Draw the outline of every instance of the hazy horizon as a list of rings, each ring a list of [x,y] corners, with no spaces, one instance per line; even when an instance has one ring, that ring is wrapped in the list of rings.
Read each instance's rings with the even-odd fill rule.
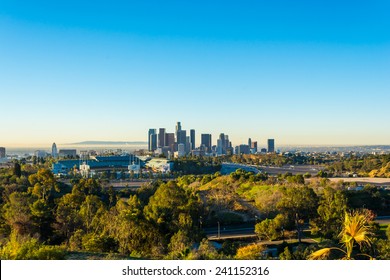
[[[105,143],[99,144],[89,144],[67,143],[60,143],[52,142],[50,143],[41,143],[30,145],[0,145],[0,147],[4,147],[8,149],[16,149],[20,148],[33,149],[37,148],[38,149],[44,149],[51,150],[52,144],[56,143],[58,149],[65,149],[75,147],[79,148],[86,147],[97,147],[101,148],[108,147],[106,148],[112,147],[114,148],[119,147],[147,147],[147,142],[136,144],[108,144],[110,143],[104,144]],[[275,143],[276,148],[280,147],[284,148],[293,147],[313,147],[311,148],[320,147],[365,147],[386,146],[390,146],[390,144],[371,144],[367,145],[361,144],[291,144]],[[267,144],[265,141],[264,144],[259,146],[259,148],[266,148]],[[142,141],[117,141],[120,142],[144,142]],[[242,144],[247,144],[245,143],[231,143],[235,146]],[[214,142],[213,145],[217,145]]]
[[[174,133],[176,121],[181,121],[183,129],[196,129],[198,146],[201,133],[211,133],[214,144],[220,132],[227,134],[234,145],[246,143],[249,137],[264,147],[267,138],[274,138],[277,146],[286,145],[382,145],[390,144],[390,130],[386,127],[390,120],[388,109],[390,102],[390,18],[388,14],[390,2],[383,0],[345,2],[300,0],[296,1],[199,1],[119,1],[114,3],[107,1],[96,1],[93,5],[80,1],[31,1],[21,5],[11,0],[2,0],[0,4],[0,101],[0,146],[31,146],[49,143],[71,143],[90,139],[110,141],[146,141],[149,128],[163,127]]]

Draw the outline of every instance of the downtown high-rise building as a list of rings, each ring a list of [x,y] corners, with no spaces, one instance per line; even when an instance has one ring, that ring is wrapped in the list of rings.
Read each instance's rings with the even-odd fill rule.
[[[157,149],[158,145],[158,140],[157,136],[159,136],[155,133],[153,134],[151,134],[149,138],[149,151],[155,151]]]
[[[157,140],[156,129],[149,129],[148,134],[148,151],[154,151],[157,147]]]
[[[171,153],[173,153],[175,149],[174,146],[175,148],[175,134],[173,133],[166,133],[165,136],[165,147],[169,147]]]
[[[230,154],[232,153],[232,146],[230,141],[229,140],[229,136],[224,134],[222,132],[217,140],[217,154],[221,155]]]
[[[211,153],[212,143],[212,138],[211,134],[201,134],[201,146],[204,146],[206,148],[206,152],[209,153]]]
[[[237,149],[237,154],[239,155],[246,154],[250,154],[250,149],[249,145],[242,144],[238,146]]]
[[[190,153],[191,149],[191,143],[190,136],[186,136],[186,140],[185,147],[186,153]]]
[[[181,131],[182,130],[181,123],[182,122],[177,122],[175,131],[176,141],[178,143],[179,143],[178,138],[178,131]]]
[[[155,150],[154,148],[153,150],[152,143],[152,135],[155,135],[156,133],[156,129],[154,128],[149,128],[148,135],[148,151],[150,152]]]
[[[177,144],[184,144],[185,146],[187,138],[186,130],[181,130],[177,131]]]
[[[225,137],[224,133],[221,133],[219,136],[218,140],[217,138],[217,152],[219,155],[226,154]]]
[[[274,153],[275,151],[275,143],[274,139],[268,139],[268,153]]]
[[[5,147],[0,147],[0,158],[5,158],[6,156],[6,151]]]
[[[158,141],[158,147],[160,148],[165,147],[165,139],[166,129],[164,128],[159,128]]]
[[[253,152],[253,153],[257,153],[258,149],[257,141],[253,141],[251,144],[251,147],[250,147]]]
[[[195,150],[195,131],[196,130],[192,129],[190,131],[190,136],[191,150]]]

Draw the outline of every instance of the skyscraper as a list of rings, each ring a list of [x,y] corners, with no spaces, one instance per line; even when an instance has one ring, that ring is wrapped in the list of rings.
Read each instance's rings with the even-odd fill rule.
[[[178,131],[181,131],[182,130],[181,126],[181,122],[177,122],[176,127],[175,134],[176,138],[176,142],[179,143],[178,138]]]
[[[175,134],[173,133],[166,133],[165,136],[165,146],[170,148],[171,153],[175,152],[174,151],[175,139]]]
[[[232,147],[231,146],[231,142],[229,140],[229,136],[227,135],[225,135],[225,139],[224,144],[225,153],[227,153],[228,148]]]
[[[251,148],[253,151],[253,153],[257,153],[258,145],[257,146],[257,141],[253,141],[252,144]]]
[[[5,158],[6,156],[6,151],[5,147],[0,147],[0,158]]]
[[[191,147],[190,136],[187,136],[186,139],[185,147],[186,153],[190,153],[191,149]]]
[[[248,145],[251,150],[252,147],[252,141],[250,137],[248,140]]]
[[[238,155],[245,154],[250,154],[250,150],[249,145],[241,144],[243,145],[239,145],[237,148],[237,153]]]
[[[186,130],[179,130],[177,133],[177,143],[180,144],[186,144],[186,139],[187,135],[186,134]]]
[[[58,156],[58,152],[57,148],[56,143],[53,143],[52,146],[52,153],[51,153],[53,158],[56,158]]]
[[[152,139],[151,135],[155,135],[156,133],[156,129],[149,129],[148,134],[148,149],[149,151],[153,151],[154,150],[152,146]]]
[[[190,138],[191,146],[191,150],[194,150],[195,148],[195,131],[196,130],[192,129],[190,131]]]
[[[158,147],[162,147],[161,148],[165,146],[165,128],[159,128],[158,143]]]
[[[218,140],[217,138],[217,144],[216,151],[218,155],[222,155],[223,153],[223,142],[220,137]]]
[[[206,148],[206,152],[209,153],[211,152],[212,144],[212,138],[211,134],[201,134],[201,147],[203,144]]]
[[[268,139],[268,152],[271,153],[275,152],[275,144],[274,139]]]
[[[149,138],[149,143],[150,143],[149,147],[149,151],[155,151],[157,148],[157,134],[153,133],[155,134],[151,134]]]
[[[219,155],[226,154],[226,150],[225,137],[224,133],[221,133],[218,140],[217,141],[217,152]]]
[[[185,148],[185,144],[180,143],[179,145],[178,143],[178,157],[182,157],[186,155]]]

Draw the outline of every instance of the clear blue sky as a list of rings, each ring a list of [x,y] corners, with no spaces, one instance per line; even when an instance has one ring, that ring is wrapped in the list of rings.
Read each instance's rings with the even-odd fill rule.
[[[0,146],[26,145],[75,142],[87,140],[146,141],[148,128],[164,127],[173,132],[176,121],[181,121],[184,129],[196,128],[198,140],[200,133],[212,132],[214,141],[220,132],[228,134],[235,145],[247,141],[248,136],[265,146],[266,138],[275,138],[277,145],[294,144],[390,144],[390,0],[353,1],[335,1],[331,0],[307,1],[250,0],[232,1],[72,1],[18,1],[0,0]]]

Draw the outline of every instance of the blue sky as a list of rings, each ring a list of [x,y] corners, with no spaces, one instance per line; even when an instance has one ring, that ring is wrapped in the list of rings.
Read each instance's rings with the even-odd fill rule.
[[[212,133],[214,140],[220,132],[228,133],[234,144],[245,143],[249,136],[264,146],[267,138],[275,138],[277,145],[366,144],[390,144],[389,115],[390,95],[390,1],[244,1],[15,1],[1,0],[0,8],[0,146],[21,146],[94,140],[130,141],[145,140],[148,128],[164,127],[173,132],[176,121],[181,121],[184,129],[196,128],[199,140],[201,133]]]

